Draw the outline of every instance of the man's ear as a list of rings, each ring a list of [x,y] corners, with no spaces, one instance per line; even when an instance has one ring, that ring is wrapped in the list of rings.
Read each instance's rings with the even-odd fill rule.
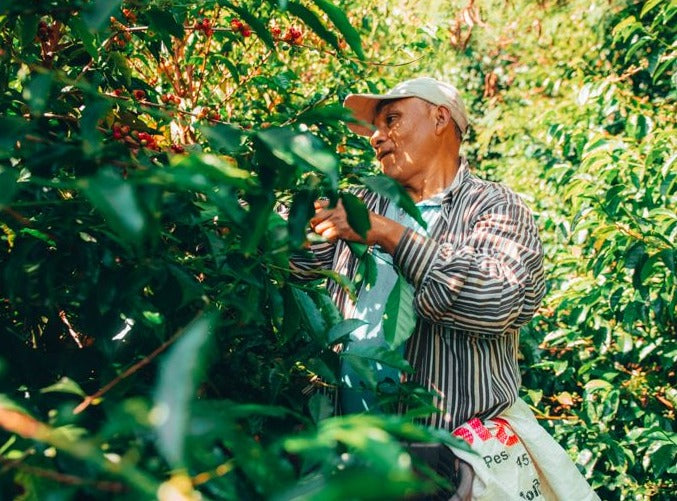
[[[445,106],[437,106],[436,108],[434,118],[435,116],[436,131],[438,135],[442,134],[448,127],[453,126],[453,123],[450,112]]]

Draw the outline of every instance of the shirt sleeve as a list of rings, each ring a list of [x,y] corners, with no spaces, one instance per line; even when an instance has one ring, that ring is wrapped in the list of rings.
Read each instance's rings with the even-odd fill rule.
[[[466,235],[458,237],[451,235],[447,242],[442,243],[411,230],[405,233],[394,252],[394,261],[404,275],[415,287],[414,304],[419,315],[427,320],[457,329],[486,334],[500,334],[523,325],[531,319],[539,306],[545,290],[542,247],[531,212],[517,195],[509,193],[494,198],[479,214]]]
[[[336,245],[328,242],[321,242],[313,245],[307,250],[297,252],[292,255],[290,261],[291,274],[298,279],[313,280],[323,277],[321,274],[315,273],[319,270],[328,270],[332,267]]]

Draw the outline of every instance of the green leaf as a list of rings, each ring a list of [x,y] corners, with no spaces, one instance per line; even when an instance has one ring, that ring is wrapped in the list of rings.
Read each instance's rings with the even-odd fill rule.
[[[673,443],[668,443],[660,446],[650,454],[650,461],[653,467],[654,473],[658,478],[669,469],[674,466],[677,459],[677,446]]]
[[[39,20],[37,15],[25,13],[19,19],[18,28],[20,36],[21,45],[24,51],[27,51],[29,47],[33,44],[37,31]]]
[[[82,397],[86,397],[86,393],[82,390],[78,383],[67,377],[63,377],[55,383],[40,390],[40,393],[49,393],[53,392],[73,394]]]
[[[348,44],[358,56],[360,59],[364,59],[364,53],[361,44],[360,35],[351,24],[343,10],[327,0],[314,0],[315,4],[326,13],[329,18],[343,36]]]
[[[276,48],[275,41],[266,25],[259,20],[259,18],[253,15],[248,8],[239,7],[230,2],[222,1],[221,4],[236,13],[237,13],[240,18],[246,22],[259,37],[269,48],[274,49]]]
[[[422,217],[419,209],[401,184],[389,177],[382,174],[371,176],[361,178],[361,181],[372,191],[390,200],[409,214],[422,228],[427,229],[427,224]]]
[[[327,396],[320,393],[316,393],[308,400],[308,406],[311,417],[316,424],[332,415],[334,407],[331,401]]]
[[[92,204],[96,208],[101,212],[112,229],[116,231],[123,240],[137,244],[142,241],[149,227],[148,218],[133,184],[129,180],[124,180],[110,167],[99,171],[96,176],[84,179],[78,183]]]
[[[290,1],[288,4],[288,11],[302,20],[318,35],[338,51],[340,51],[340,49],[337,37],[326,28],[318,16],[312,11],[306,7],[294,1]]]
[[[354,279],[356,283],[356,286],[362,286],[368,288],[372,287],[376,282],[378,270],[375,259],[371,253],[367,252],[360,258]]]
[[[363,321],[358,319],[346,319],[333,326],[329,331],[328,335],[328,339],[329,343],[334,343],[343,337],[349,334],[361,326],[367,324]]]
[[[308,133],[297,133],[288,128],[271,128],[257,133],[258,138],[273,156],[290,166],[300,166],[306,169],[314,169],[324,174],[330,182],[330,187],[333,191],[338,187],[339,169],[339,163],[334,153],[330,151],[319,139]]]
[[[396,349],[410,337],[414,329],[416,322],[416,318],[413,305],[414,299],[413,287],[406,280],[402,275],[398,274],[398,279],[387,299],[383,321],[383,329],[385,339],[392,349]]]
[[[98,130],[97,126],[101,118],[108,113],[113,104],[107,100],[99,99],[95,99],[87,104],[82,114],[81,123],[81,129],[83,153],[87,156],[93,156],[100,152],[103,146],[103,134]]]
[[[325,106],[317,106],[305,111],[299,115],[295,117],[295,121],[299,123],[315,124],[319,123],[334,124],[351,120],[352,112],[338,103]]]
[[[376,361],[401,370],[412,374],[413,370],[409,363],[398,351],[392,350],[382,346],[364,346],[360,344],[354,344],[349,351],[340,354],[343,357],[356,357]]]
[[[90,32],[95,33],[101,31],[103,27],[107,25],[111,16],[118,10],[118,13],[123,0],[93,0],[83,9],[82,14],[84,20]]]
[[[664,1],[662,0],[648,0],[644,5],[641,10],[640,14],[640,18],[644,18],[645,15],[662,2]]]
[[[148,10],[147,15],[148,21],[151,29],[157,33],[165,44],[170,50],[172,45],[170,35],[171,35],[181,40],[184,36],[184,30],[183,25],[179,24],[171,12],[169,10],[152,7]]]
[[[29,235],[48,244],[48,245],[52,247],[56,247],[56,243],[53,238],[41,231],[33,228],[23,228],[20,230],[20,234],[25,235]]]
[[[359,236],[365,239],[367,238],[367,233],[371,227],[369,215],[369,211],[363,201],[351,193],[347,192],[341,192],[341,198],[347,217],[348,223]]]
[[[82,43],[85,50],[92,58],[96,58],[98,55],[98,49],[96,45],[96,37],[89,30],[82,17],[80,16],[71,16],[68,22],[68,25],[76,36]]]
[[[0,209],[1,209],[9,205],[13,198],[19,187],[17,183],[18,175],[16,170],[7,168],[0,165],[0,186],[2,186],[2,190],[0,190]]]
[[[40,115],[44,110],[49,100],[53,77],[51,72],[44,73],[37,73],[33,75],[28,84],[24,89],[23,94],[24,99],[26,99],[34,115]]]
[[[24,130],[27,128],[27,123],[23,120],[17,117],[9,116],[0,116],[0,158],[7,158],[12,156],[17,142],[22,139]]]
[[[236,154],[242,151],[244,142],[249,135],[244,129],[228,124],[218,124],[214,125],[205,125],[199,128],[201,132],[209,141],[211,146],[217,151],[228,154]]]
[[[325,334],[327,327],[324,319],[320,310],[307,292],[297,287],[291,287],[292,293],[301,315],[301,319],[308,334],[319,343],[325,345]]]
[[[626,41],[633,32],[641,28],[641,25],[636,20],[635,16],[628,16],[613,28],[612,33],[615,42],[622,38]]]
[[[288,223],[290,246],[293,248],[297,248],[305,242],[306,238],[306,228],[309,221],[315,213],[314,202],[317,194],[313,191],[304,189],[297,192],[294,196],[288,217]]]
[[[186,327],[185,331],[160,363],[158,379],[155,390],[155,404],[152,415],[158,438],[157,446],[169,464],[176,468],[185,466],[186,433],[191,413],[191,403],[194,399],[197,386],[201,381],[206,369],[208,355],[210,351],[210,342],[217,314],[209,313],[198,316]]]
[[[265,194],[252,196],[248,201],[249,207],[246,217],[245,216],[244,224],[248,231],[242,235],[241,246],[242,251],[246,257],[254,253],[269,226],[269,221],[273,211],[275,200],[269,193],[263,193]]]

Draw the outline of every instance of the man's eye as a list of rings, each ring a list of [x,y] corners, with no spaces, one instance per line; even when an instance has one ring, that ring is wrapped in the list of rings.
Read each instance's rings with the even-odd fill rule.
[[[386,116],[386,121],[387,125],[390,125],[395,122],[396,116],[397,115],[390,115]]]

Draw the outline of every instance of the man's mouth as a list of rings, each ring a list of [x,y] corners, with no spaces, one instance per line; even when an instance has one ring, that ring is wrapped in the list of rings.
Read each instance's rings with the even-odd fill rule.
[[[380,161],[382,161],[384,157],[392,153],[392,151],[385,151],[383,152],[382,152],[377,155],[377,159]]]

